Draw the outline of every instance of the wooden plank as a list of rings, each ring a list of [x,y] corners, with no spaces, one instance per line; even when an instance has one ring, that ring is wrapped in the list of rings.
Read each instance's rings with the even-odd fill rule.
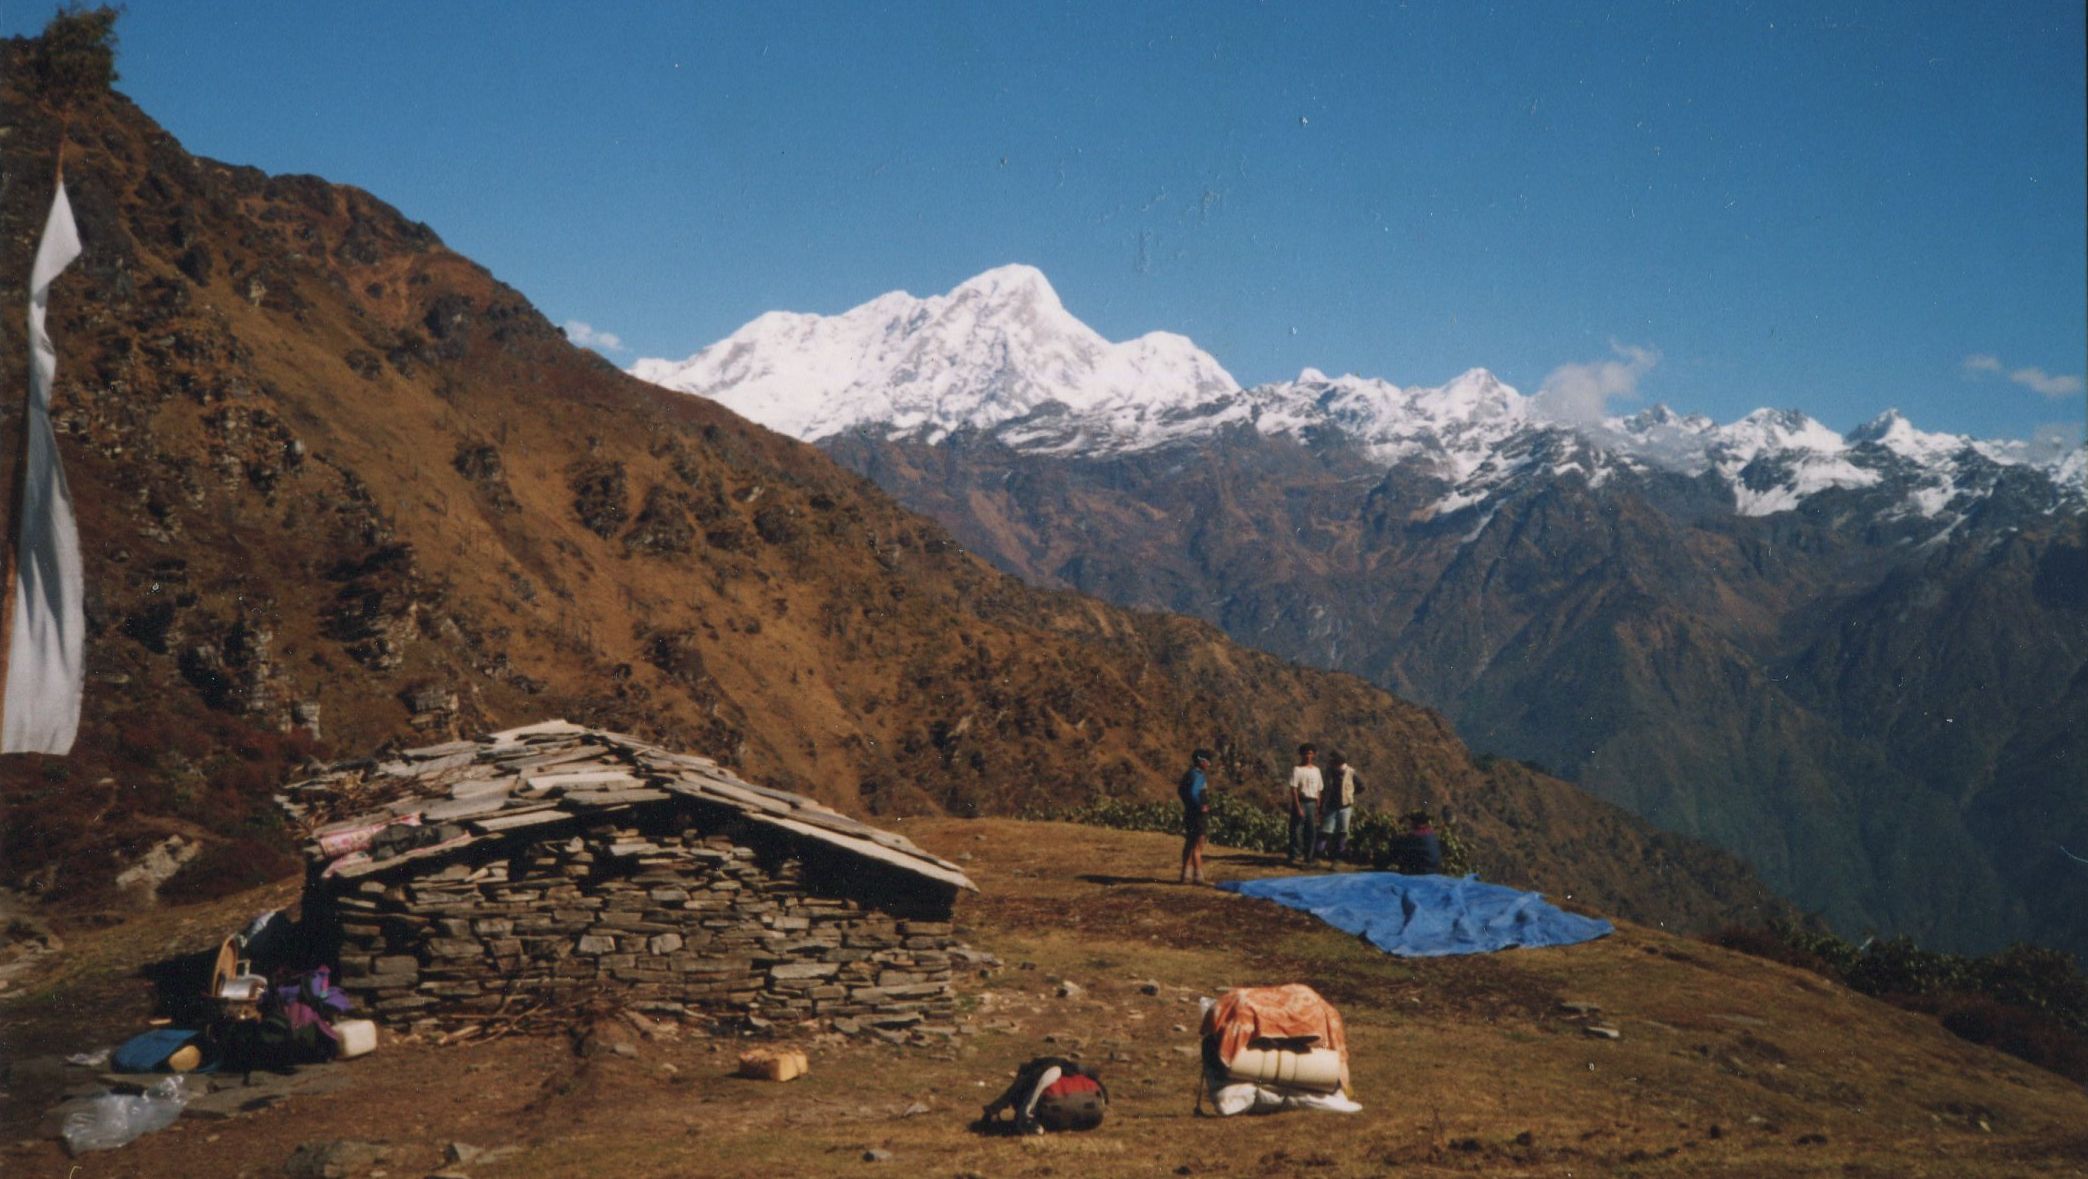
[[[706,794],[738,804],[741,808],[778,815],[789,814],[792,808],[784,804],[718,779],[699,779],[699,783]]]
[[[646,752],[649,757],[675,765],[698,769],[717,770],[719,763],[710,758],[655,749]]]
[[[414,861],[443,855],[477,841],[478,836],[466,833],[427,847],[418,848],[397,856],[343,867],[334,874],[339,878],[352,879]]]
[[[493,743],[504,744],[518,742],[527,737],[583,733],[587,731],[583,726],[573,724],[562,719],[556,719],[496,732],[488,735],[486,741]]]
[[[828,810],[824,806],[803,795],[745,781],[734,776],[733,779],[736,785],[780,802],[786,803],[796,809],[807,809]]]
[[[612,790],[567,791],[561,796],[562,800],[573,804],[596,807],[665,800],[671,797],[667,791],[648,788],[632,788],[634,789]]]
[[[846,817],[826,812],[810,812],[801,809],[791,812],[791,817],[797,820],[861,838],[865,838],[882,843],[892,838],[889,834],[871,826]],[[916,850],[909,843],[895,850]]]
[[[816,811],[798,810],[791,812],[791,817],[807,823],[825,827],[866,839],[896,851],[928,859],[936,859],[904,836],[865,824],[822,808]]]
[[[962,872],[940,862],[902,853],[873,842],[790,819],[761,814],[749,815],[750,820],[780,828],[839,847],[870,859],[889,864],[925,877],[971,891],[978,891],[977,886]]]
[[[664,752],[661,746],[630,734],[605,730],[594,730],[591,735],[629,750],[643,752]]]
[[[469,825],[484,832],[496,833],[566,820],[574,817],[565,811],[553,808],[544,808],[516,813],[504,813],[487,818],[470,820]]]
[[[423,820],[429,822],[450,821],[492,814],[505,809],[508,800],[505,795],[462,798],[436,802],[428,806],[423,813]]]
[[[466,752],[475,754],[482,748],[478,742],[465,740],[403,750],[400,755],[405,758],[417,760],[426,760],[444,757]]]
[[[628,768],[611,767],[597,770],[565,771],[549,773],[535,773],[526,775],[531,788],[555,786],[566,788],[577,786],[608,784],[639,784],[642,779],[632,774]]]
[[[503,777],[479,779],[466,779],[452,783],[450,787],[451,797],[459,799],[481,797],[492,795],[506,795],[512,792],[520,781],[516,776],[508,775]]]
[[[524,758],[498,758],[503,769],[524,773],[564,765],[593,761],[611,764],[612,751],[596,745],[582,744],[571,748]]]

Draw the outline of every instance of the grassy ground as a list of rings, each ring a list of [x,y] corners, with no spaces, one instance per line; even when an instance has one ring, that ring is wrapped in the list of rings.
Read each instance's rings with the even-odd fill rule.
[[[813,1072],[786,1086],[731,1078],[737,1044],[609,1019],[581,1038],[510,1038],[460,1047],[388,1042],[375,1056],[340,1065],[347,1088],[213,1121],[191,1117],[119,1151],[67,1160],[54,1142],[33,1136],[50,1059],[117,1039],[145,1013],[136,967],[169,950],[194,950],[262,904],[257,897],[71,936],[65,956],[11,992],[0,1014],[12,1065],[0,1166],[8,1175],[276,1175],[301,1142],[355,1140],[387,1144],[386,1176],[733,1176],[899,1174],[911,1176],[1428,1175],[2088,1175],[2088,1094],[2056,1077],[1953,1038],[1934,1024],[1793,970],[1633,925],[1586,946],[1429,961],[1395,960],[1300,913],[1172,883],[1176,842],[1164,837],[1049,824],[946,820],[903,825],[925,847],[962,859],[984,891],[959,907],[967,940],[1005,960],[1002,971],[960,985],[972,1032],[938,1052],[804,1036]],[[1235,985],[1305,980],[1340,1007],[1350,1027],[1357,1115],[1302,1114],[1220,1120],[1194,1116],[1196,1000]],[[1102,1069],[1116,1102],[1097,1133],[1016,1140],[982,1136],[966,1127],[1023,1058],[1072,1053]],[[1211,865],[1221,879],[1282,870],[1262,857],[1218,851]],[[494,1163],[449,1164],[449,1143],[522,1148]],[[1563,1002],[1595,1004],[1621,1040],[1594,1039]]]

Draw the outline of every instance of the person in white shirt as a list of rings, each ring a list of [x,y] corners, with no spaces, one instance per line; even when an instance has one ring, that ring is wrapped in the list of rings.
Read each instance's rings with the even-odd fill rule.
[[[1319,850],[1332,864],[1339,865],[1345,853],[1352,825],[1355,798],[1362,785],[1359,777],[1340,752],[1331,750],[1325,770],[1325,787],[1322,800]]]
[[[1290,783],[1290,817],[1288,862],[1295,863],[1301,858],[1310,866],[1315,860],[1319,805],[1324,786],[1320,769],[1315,763],[1317,753],[1315,745],[1306,742],[1298,747],[1299,764],[1294,768]]]

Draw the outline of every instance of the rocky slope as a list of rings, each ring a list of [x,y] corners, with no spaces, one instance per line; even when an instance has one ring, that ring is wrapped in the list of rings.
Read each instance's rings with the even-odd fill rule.
[[[1208,625],[1025,586],[962,551],[947,535],[813,450],[706,403],[631,379],[570,344],[519,295],[365,192],[193,158],[120,95],[100,94],[71,113],[66,175],[87,253],[55,290],[50,323],[60,351],[56,414],[88,563],[90,679],[81,742],[70,758],[11,757],[0,763],[6,881],[55,900],[98,901],[117,871],[157,846],[183,896],[288,868],[267,796],[298,758],[560,715],[723,757],[747,775],[859,812],[1009,813],[1107,794],[1164,793],[1193,745],[1219,749],[1224,787],[1273,793],[1290,744],[1304,736],[1347,746],[1396,802],[1452,801],[1503,879],[1543,880],[1626,914],[1697,926],[1757,913],[1775,901],[1734,859],[1654,831],[1565,784],[1510,766],[1479,767],[1440,716],[1345,676],[1310,672],[1232,644]],[[0,300],[20,305],[62,120],[9,68],[0,131],[7,157],[0,203]],[[21,388],[21,320],[0,319],[0,351]]]
[[[1661,824],[1737,850],[1778,887],[1852,932],[1906,932],[1937,945],[1981,950],[2026,937],[2088,953],[2088,934],[2074,916],[2088,899],[2088,811],[2077,786],[2088,745],[2080,720],[2088,676],[2088,549],[2083,540],[2082,455],[1923,432],[1893,412],[1843,437],[1797,411],[1761,411],[1726,426],[1657,408],[1629,418],[1572,424],[1478,369],[1435,389],[1319,374],[1247,390],[1216,387],[1208,358],[1158,372],[1136,393],[1095,393],[1107,346],[1091,370],[1069,365],[1046,344],[1078,334],[1040,274],[1010,267],[931,301],[893,295],[793,336],[797,348],[912,358],[877,368],[892,385],[876,395],[814,381],[809,360],[791,385],[739,383],[781,347],[765,318],[685,362],[641,371],[798,432],[946,526],[961,543],[1037,584],[1072,587],[1122,604],[1201,615],[1240,640],[1304,662],[1348,670],[1442,709],[1474,745],[1543,764]],[[974,306],[960,333],[923,307]],[[816,422],[784,407],[819,405]],[[1002,292],[990,307],[973,288]]]

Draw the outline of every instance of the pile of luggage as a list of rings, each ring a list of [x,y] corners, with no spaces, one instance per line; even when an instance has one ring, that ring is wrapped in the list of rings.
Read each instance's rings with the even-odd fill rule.
[[[1305,1108],[1354,1114],[1363,1108],[1349,1097],[1349,1062],[1345,1032],[1339,1012],[1308,986],[1288,983],[1280,986],[1232,989],[1205,1006],[1202,1027],[1202,1084],[1198,1097],[1198,1112],[1206,1092],[1219,1116]]]

